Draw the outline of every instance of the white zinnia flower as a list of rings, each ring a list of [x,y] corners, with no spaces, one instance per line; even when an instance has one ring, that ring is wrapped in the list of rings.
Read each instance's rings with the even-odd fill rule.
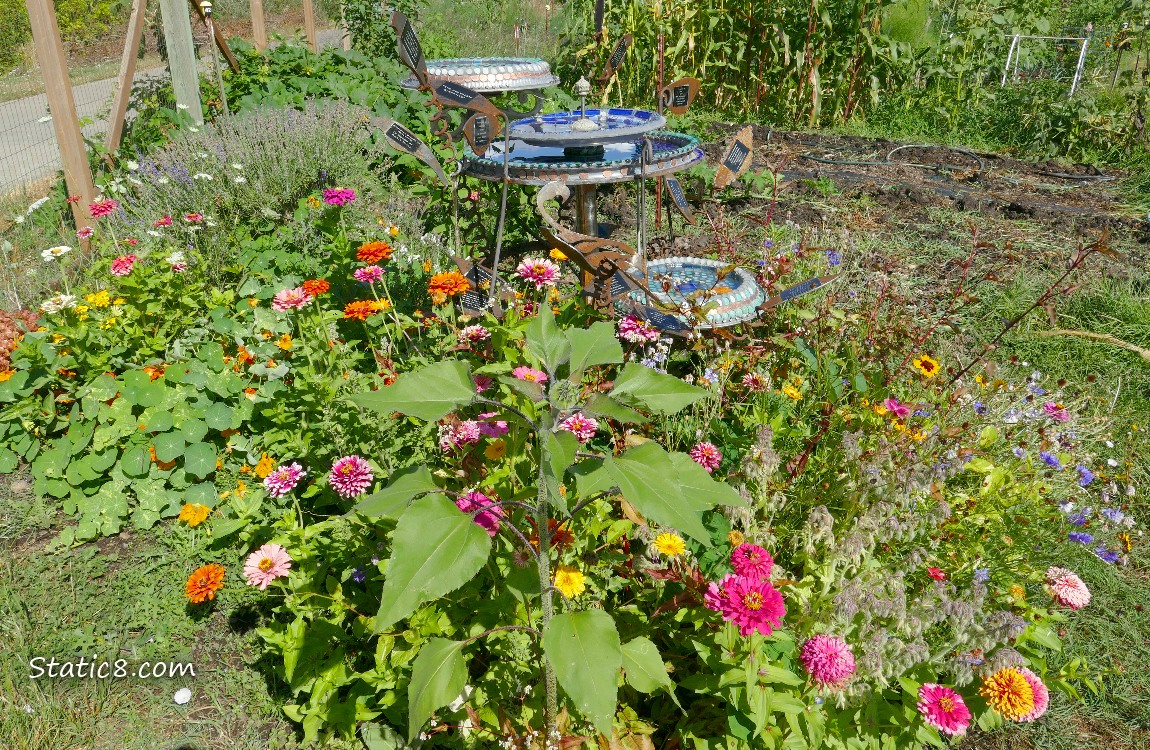
[[[169,264],[173,264],[183,262],[187,259],[186,258],[184,251],[176,250],[167,256],[166,260]]]
[[[77,298],[73,295],[61,294],[44,301],[40,306],[40,310],[47,313],[56,313],[75,306]]]
[[[207,180],[211,181],[215,179],[213,176],[209,174],[200,172],[194,175],[192,179],[199,180]]]
[[[42,258],[46,261],[50,262],[72,251],[72,248],[68,246],[57,246],[44,250],[41,254]]]

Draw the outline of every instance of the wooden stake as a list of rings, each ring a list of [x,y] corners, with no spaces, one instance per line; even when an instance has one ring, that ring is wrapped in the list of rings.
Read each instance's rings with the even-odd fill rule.
[[[223,34],[218,27],[213,24],[211,28],[215,44],[219,50],[224,56],[233,71],[238,72],[239,68],[238,63],[230,49]],[[202,6],[195,0],[188,0],[191,6],[201,21],[203,21],[207,28],[207,22],[206,15]]]
[[[266,48],[268,43],[265,22],[263,6],[262,0],[250,0],[250,10],[253,32],[253,40],[257,50],[262,51]]]
[[[133,0],[126,40],[121,62],[120,70],[109,118],[109,127],[105,139],[105,147],[108,152],[113,153],[118,150],[122,136],[143,30],[146,20],[146,10],[147,0]]]
[[[54,6],[52,0],[25,0],[38,63],[41,69],[66,183],[69,194],[79,196],[79,201],[71,204],[77,228],[87,225],[91,219],[88,207],[94,199],[95,191],[86,150],[81,131]]]
[[[160,0],[160,6],[168,59],[177,106],[185,109],[196,124],[203,124],[203,115],[199,89],[198,69],[193,40],[190,16],[183,0]]]
[[[347,25],[345,11],[346,5],[341,4],[341,14],[340,23],[342,46],[344,50],[352,50],[352,41],[350,31]]]
[[[305,33],[309,46],[313,52],[318,52],[317,40],[315,22],[314,0],[304,0],[303,4]]]

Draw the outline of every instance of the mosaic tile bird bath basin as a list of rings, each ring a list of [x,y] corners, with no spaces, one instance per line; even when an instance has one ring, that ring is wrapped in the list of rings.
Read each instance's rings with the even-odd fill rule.
[[[433,78],[449,80],[467,87],[479,93],[489,93],[533,90],[559,85],[559,78],[552,73],[548,63],[538,58],[493,57],[489,58],[447,58],[426,61],[427,73]],[[413,74],[401,83],[404,89],[417,89],[420,84]]]
[[[660,305],[680,308],[691,303],[692,295],[696,306],[718,305],[707,312],[703,329],[724,328],[753,320],[760,316],[758,307],[766,301],[766,294],[747,269],[735,268],[720,279],[719,272],[731,264],[716,260],[687,257],[673,257],[648,261],[646,285]],[[635,302],[645,306],[649,304],[646,292],[636,291],[630,295]],[[636,278],[643,279],[639,269],[633,267],[630,271]],[[686,320],[685,316],[673,315],[680,320]]]
[[[514,121],[510,127],[510,137],[532,145],[571,148],[601,146],[605,144],[623,142],[636,142],[643,134],[663,128],[667,122],[663,116],[655,112],[640,109],[613,108],[609,109],[594,109],[538,115]]]

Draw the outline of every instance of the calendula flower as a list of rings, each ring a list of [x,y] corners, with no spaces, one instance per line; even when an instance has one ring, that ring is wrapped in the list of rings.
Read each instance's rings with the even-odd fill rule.
[[[819,634],[807,640],[800,649],[799,660],[815,682],[821,686],[843,687],[856,671],[856,663],[852,652],[846,641],[834,636]]]
[[[251,554],[247,559],[244,566],[244,574],[249,585],[257,586],[264,591],[270,583],[278,578],[287,576],[291,567],[291,557],[283,546],[277,544],[269,543],[262,546]]]
[[[214,599],[215,595],[223,586],[225,571],[222,566],[212,563],[199,568],[190,575],[185,587],[186,595],[192,604],[197,604]]]
[[[917,708],[925,723],[943,733],[953,737],[963,736],[969,726],[972,716],[961,696],[951,688],[933,683],[925,683],[919,687]]]
[[[689,453],[691,459],[701,466],[709,473],[718,468],[722,460],[722,455],[718,448],[713,443],[707,442],[701,442],[694,446]]]
[[[803,398],[801,391],[793,385],[789,383],[782,385],[781,390],[783,394],[796,401]]]
[[[1028,681],[1016,667],[1007,667],[983,678],[979,692],[991,707],[1005,718],[1012,721],[1020,721],[1035,709],[1034,692]]]
[[[190,527],[194,527],[202,523],[211,514],[211,509],[204,505],[196,503],[183,504],[177,520],[184,521]]]
[[[391,245],[385,241],[373,241],[362,244],[357,250],[356,258],[361,262],[371,264],[375,264],[390,259],[393,253],[393,249]]]
[[[484,451],[484,455],[487,459],[495,461],[501,459],[506,455],[507,445],[505,440],[501,439],[495,439],[490,442]]]
[[[322,279],[312,279],[304,282],[301,287],[306,294],[313,298],[318,297],[330,291],[330,283]]]
[[[549,251],[549,256],[553,259],[557,261],[563,261],[568,259],[565,253],[555,247]]]
[[[445,273],[435,274],[430,280],[428,286],[428,293],[433,297],[441,297],[448,298],[465,293],[470,289],[470,283],[459,271],[455,270]]]
[[[345,498],[350,498],[362,494],[370,487],[373,480],[373,474],[367,461],[358,455],[350,455],[338,459],[334,464],[328,476],[329,483],[338,494]]]
[[[259,479],[264,479],[271,474],[275,467],[275,463],[265,452],[253,470]]]
[[[921,354],[913,360],[912,364],[925,378],[934,378],[938,373],[940,368],[939,363],[927,354]]]
[[[678,557],[686,553],[685,541],[678,535],[673,533],[662,533],[657,536],[654,541],[654,546],[660,554],[670,557]]]
[[[743,534],[735,529],[729,532],[727,537],[729,544],[737,547],[745,542],[745,538]]]
[[[573,598],[581,594],[585,591],[585,576],[577,569],[573,567],[565,565],[559,565],[556,569],[553,580],[554,586],[558,590],[567,598]]]

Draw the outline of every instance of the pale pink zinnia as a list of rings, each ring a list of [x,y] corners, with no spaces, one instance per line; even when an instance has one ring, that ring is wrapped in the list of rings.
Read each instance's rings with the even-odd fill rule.
[[[732,565],[737,575],[747,577],[764,580],[769,579],[774,563],[773,559],[769,552],[760,546],[748,543],[742,543],[733,549],[730,557]]]
[[[1059,404],[1052,401],[1044,402],[1043,408],[1045,413],[1054,420],[1064,422],[1070,421],[1070,416],[1067,410]]]
[[[115,200],[109,199],[101,199],[90,204],[89,209],[90,214],[95,220],[111,214],[119,209],[119,205]]]
[[[287,575],[291,567],[291,558],[285,548],[277,544],[269,543],[262,546],[251,554],[247,559],[244,566],[244,574],[249,585],[257,586],[264,591],[273,580]]]
[[[823,686],[843,687],[856,670],[856,661],[849,646],[843,639],[833,636],[819,634],[806,641],[800,649],[800,661],[815,682]]]
[[[350,203],[356,199],[356,194],[353,189],[341,188],[332,188],[323,190],[323,199],[325,203],[341,207]]]
[[[501,506],[495,505],[495,501],[480,491],[471,491],[454,501],[460,511],[469,514],[478,511],[472,520],[485,529],[490,537],[495,537],[500,527],[500,519],[505,515]]]
[[[689,454],[692,460],[704,468],[709,473],[713,472],[720,464],[722,460],[722,455],[718,448],[713,443],[707,442],[701,442],[693,447]]]
[[[925,683],[919,687],[917,708],[926,724],[949,736],[955,737],[964,735],[970,723],[972,716],[960,694],[948,687],[933,683]]]
[[[293,462],[292,464],[282,465],[273,470],[264,480],[264,488],[271,497],[282,497],[293,490],[306,473],[298,463]]]
[[[201,213],[189,213],[184,215],[185,220],[190,223],[199,223],[203,221],[204,217]]]
[[[630,343],[656,342],[660,336],[658,329],[632,315],[627,315],[618,322],[618,337]]]
[[[381,267],[374,265],[371,265],[355,270],[353,274],[354,278],[362,283],[373,284],[381,280],[384,275],[384,271]]]
[[[905,419],[910,413],[910,409],[909,405],[900,403],[896,398],[891,397],[884,400],[882,404],[886,409],[898,419]]]
[[[137,256],[133,254],[128,254],[117,257],[111,262],[111,273],[116,276],[122,277],[130,274],[137,259]]]
[[[1085,583],[1075,573],[1062,568],[1052,567],[1046,572],[1047,586],[1051,595],[1057,603],[1075,610],[1081,609],[1089,604],[1091,600],[1091,594]]]
[[[338,494],[346,499],[363,494],[371,485],[374,478],[370,466],[366,460],[357,455],[349,455],[338,459],[333,465],[328,477],[329,482]]]
[[[521,279],[534,284],[536,289],[541,289],[545,286],[554,285],[558,279],[560,272],[560,267],[551,260],[540,258],[526,258],[517,266],[516,273]]]
[[[86,239],[91,237],[94,233],[94,229],[89,226],[85,226],[77,231],[77,237],[81,239]]]
[[[724,619],[737,625],[741,634],[747,636],[755,632],[770,636],[775,628],[781,627],[781,618],[786,615],[782,595],[769,583],[739,576],[727,576],[721,585],[712,589],[710,585],[703,601],[709,608],[718,610]]]
[[[769,384],[767,378],[758,373],[752,372],[744,375],[741,382],[742,386],[752,392],[762,392],[766,390]]]
[[[575,414],[562,421],[558,426],[559,429],[570,432],[576,436],[580,443],[585,443],[593,438],[599,427],[597,420],[586,416],[582,414]]]
[[[302,287],[283,289],[276,293],[271,306],[274,311],[283,312],[293,309],[299,309],[307,305],[313,299]]]
[[[156,228],[171,226],[173,222],[171,215],[165,215],[153,223],[153,227]]]
[[[1015,668],[1024,678],[1031,687],[1034,697],[1034,708],[1026,715],[1018,719],[1019,722],[1032,722],[1043,716],[1049,707],[1049,690],[1036,673],[1024,667],[1019,666]]]
[[[527,382],[542,383],[547,381],[548,377],[544,372],[525,366],[519,366],[512,371],[512,375],[517,379]]]
[[[460,340],[472,343],[476,343],[490,338],[490,332],[483,325],[472,325],[464,328],[460,331],[459,336]]]

